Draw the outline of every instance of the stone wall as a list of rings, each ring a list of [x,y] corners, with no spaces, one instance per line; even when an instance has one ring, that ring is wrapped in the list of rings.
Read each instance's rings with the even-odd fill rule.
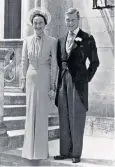
[[[113,0],[107,1],[107,6],[104,6],[104,0],[100,0],[99,3],[100,1],[100,5],[102,8],[102,10],[100,10],[102,16],[106,26],[108,32],[110,36],[110,38],[112,42],[113,46],[114,44],[114,16],[115,18],[114,13],[114,1]]]

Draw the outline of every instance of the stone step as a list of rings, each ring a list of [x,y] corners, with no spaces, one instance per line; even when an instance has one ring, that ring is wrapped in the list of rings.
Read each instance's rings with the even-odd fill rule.
[[[85,136],[84,139],[83,151],[82,153],[81,162],[77,164],[72,164],[71,159],[61,160],[57,161],[53,159],[53,156],[58,155],[59,155],[59,140],[55,140],[51,141],[48,142],[49,148],[49,158],[46,160],[29,160],[21,157],[22,152],[22,148],[11,150],[7,150],[3,152],[0,153],[0,163],[1,165],[12,166],[68,166],[87,167],[109,167],[114,166],[114,153],[113,155],[114,150],[113,146],[114,140],[112,139],[99,138],[95,137],[91,137]]]
[[[87,135],[90,136],[104,137],[109,138],[114,138],[114,119],[112,118],[105,118],[91,117],[87,116],[86,119],[85,130],[84,135],[87,136]],[[10,131],[8,131],[8,134],[10,139],[8,147],[11,148],[21,147],[23,142],[24,134],[24,121],[25,117],[17,117],[17,121],[15,117],[14,117],[10,118],[10,122],[8,122],[9,117],[8,119],[6,116],[5,121],[4,121]],[[49,116],[49,140],[52,140],[58,138],[59,136],[58,116],[53,118],[51,117],[53,116]],[[13,129],[20,129],[18,130],[11,130]],[[56,126],[51,126],[53,125],[58,125]],[[15,118],[15,122],[13,119]],[[21,123],[19,123],[20,121],[21,119]],[[50,121],[51,118],[51,123]],[[57,124],[56,122],[57,120]]]
[[[16,117],[4,117],[4,122],[7,127],[8,131],[13,130],[17,130],[24,129],[25,126],[25,122],[26,116],[18,116]],[[50,114],[48,118],[49,120],[48,125],[50,126],[54,126],[59,125],[59,118],[57,114],[51,114],[53,115]]]
[[[25,93],[17,92],[5,92],[4,95],[4,105],[25,105],[26,103],[26,94]]]
[[[110,138],[113,137],[114,131],[114,118],[110,117],[103,117],[103,115],[99,117],[100,116],[94,115],[96,116],[91,116],[90,109],[87,113],[85,133],[89,135],[99,136],[110,137]],[[10,117],[25,116],[26,112],[26,105],[22,105],[20,104],[18,105],[4,105],[4,116],[6,117]],[[13,120],[7,120],[10,118],[4,118],[6,119],[6,123],[9,130],[23,129],[24,127],[24,119],[16,120],[12,118],[11,119]],[[9,93],[5,93],[5,97],[9,98],[10,100],[13,96],[12,102],[14,102],[16,99],[17,97],[17,101],[25,97],[25,94],[23,93],[10,93],[10,95],[9,97]],[[56,125],[60,124],[59,123],[58,116],[53,116],[55,117],[50,116],[52,117],[49,117],[49,126]],[[92,111],[96,113],[99,112],[93,107]],[[17,96],[20,94],[20,95],[18,98]]]
[[[20,116],[18,117],[4,117],[4,122],[7,127],[7,130],[10,131],[24,129],[25,125],[25,121],[26,117],[24,116]]]
[[[109,138],[113,138],[114,136],[114,118],[110,117],[111,118],[107,117],[102,117],[92,116],[88,116],[86,117],[85,130],[85,135],[94,136],[99,136],[97,137],[101,136]],[[25,116],[20,116],[18,117],[4,117],[4,121],[7,126],[8,130],[17,130],[24,129],[25,120]],[[50,114],[49,117],[49,126],[54,126],[59,125],[59,121],[58,114]]]
[[[20,104],[16,105],[4,105],[4,117],[12,117],[21,116],[25,116],[26,114],[26,105],[20,105],[22,104],[18,105]]]
[[[17,118],[16,117],[17,117],[21,117],[26,116],[26,105],[4,105],[4,118],[6,121],[11,119],[14,120],[15,120],[15,119],[16,118],[16,119],[17,121]],[[59,124],[58,117],[58,113],[49,113],[49,126],[54,125],[55,125]],[[14,119],[10,117],[15,117]]]
[[[8,93],[8,92],[11,93],[13,92],[18,93],[22,93],[22,90],[18,87],[5,86],[4,91]]]
[[[101,78],[106,74],[108,77],[111,76],[109,79],[113,78],[113,75],[111,70],[108,71],[98,72],[96,76],[91,83],[89,93],[89,107],[88,116],[92,116],[107,117],[114,117],[114,103],[113,98],[114,100],[114,94],[112,93],[108,93],[111,92],[113,92],[114,87],[114,83],[112,82],[110,86],[110,82],[108,85],[107,79],[104,79],[103,83],[102,84]],[[20,93],[12,92],[14,93],[5,92],[4,100],[5,116],[24,116],[25,114],[26,98],[26,94],[24,93]],[[100,87],[104,89],[106,93],[102,93],[104,92],[102,91],[101,90],[99,95],[98,91],[100,88]],[[55,113],[57,112],[57,108],[55,107],[54,111],[56,109]],[[99,82],[97,82],[97,78],[98,79],[100,78]],[[107,93],[107,90],[110,91]],[[52,112],[51,110],[50,113]],[[106,76],[105,78],[107,78]],[[95,84],[96,82],[96,86]]]
[[[18,130],[8,131],[9,139],[9,143],[7,148],[10,149],[19,148],[23,146],[24,134],[25,130],[23,128],[22,130]],[[50,126],[52,127],[48,127],[48,136],[49,140],[53,140],[59,138],[59,126]]]

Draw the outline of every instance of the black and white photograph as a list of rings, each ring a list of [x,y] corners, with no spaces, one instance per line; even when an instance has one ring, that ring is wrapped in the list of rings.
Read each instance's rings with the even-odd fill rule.
[[[22,166],[58,166],[95,167],[110,167],[115,166],[115,141],[114,92],[114,68],[114,43],[115,17],[114,13],[115,9],[115,0],[0,0],[0,166],[4,167],[7,166],[11,167]]]

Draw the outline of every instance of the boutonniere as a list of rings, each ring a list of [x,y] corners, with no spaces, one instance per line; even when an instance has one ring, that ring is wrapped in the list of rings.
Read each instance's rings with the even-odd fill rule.
[[[79,41],[79,43],[82,42],[82,38],[78,37],[77,37],[73,40],[78,43]]]
[[[81,46],[82,38],[78,37],[77,36],[74,40],[74,41],[77,46]]]

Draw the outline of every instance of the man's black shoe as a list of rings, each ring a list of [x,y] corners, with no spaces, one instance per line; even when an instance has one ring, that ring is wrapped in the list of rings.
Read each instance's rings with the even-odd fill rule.
[[[57,160],[61,160],[69,158],[67,157],[69,156],[58,155],[53,157],[55,158],[53,159]]]
[[[72,158],[72,162],[75,163],[79,163],[80,162],[80,158]]]

